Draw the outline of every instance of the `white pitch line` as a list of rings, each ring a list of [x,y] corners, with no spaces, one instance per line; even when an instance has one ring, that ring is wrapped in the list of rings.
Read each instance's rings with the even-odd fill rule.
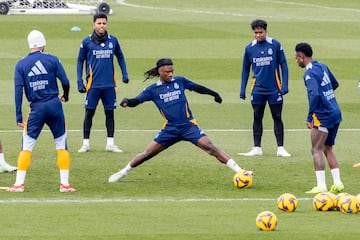
[[[207,132],[252,132],[252,129],[201,129]],[[158,132],[161,130],[159,129],[117,129],[114,131],[119,132]],[[310,130],[308,129],[305,128],[301,129],[284,129],[285,132],[307,132]],[[360,131],[360,129],[358,128],[353,128],[341,129],[340,127],[339,132],[356,132]],[[0,133],[19,133],[23,132],[23,130],[19,130],[11,129],[9,130],[0,130]],[[67,132],[82,132],[82,130],[80,129],[68,129]],[[107,130],[103,129],[93,129],[90,131],[95,132],[104,132]],[[273,132],[273,129],[265,129],[262,131],[267,132]],[[45,129],[41,131],[44,132],[51,132],[49,131],[51,130]]]
[[[90,198],[68,199],[53,199],[39,198],[23,199],[17,198],[15,199],[1,199],[0,204],[9,204],[30,203],[41,204],[54,203],[58,204],[59,203],[77,203],[81,204],[98,203],[165,203],[169,203],[208,202],[237,202],[260,201],[275,201],[278,199],[272,198],[199,198],[179,199],[167,198],[163,199],[153,198],[155,199],[149,198],[138,198],[140,199],[134,198]],[[308,201],[314,198],[298,198],[299,201]]]

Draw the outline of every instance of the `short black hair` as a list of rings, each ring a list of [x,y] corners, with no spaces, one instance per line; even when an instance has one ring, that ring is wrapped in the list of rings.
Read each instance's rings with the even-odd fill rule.
[[[253,30],[255,30],[257,28],[261,28],[265,30],[266,32],[267,28],[267,22],[265,20],[258,19],[254,20],[251,24],[252,31]]]
[[[305,43],[301,42],[303,43],[298,43],[295,48],[296,53],[297,52],[300,52],[305,53],[303,54],[307,57],[312,57],[313,53],[312,48],[309,43]]]
[[[94,14],[93,19],[94,24],[95,22],[98,18],[105,18],[107,21],[107,15],[104,13],[101,12],[99,13]]]

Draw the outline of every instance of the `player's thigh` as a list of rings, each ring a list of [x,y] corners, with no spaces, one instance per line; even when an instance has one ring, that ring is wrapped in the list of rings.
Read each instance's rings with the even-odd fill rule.
[[[101,91],[101,89],[91,88],[90,88],[86,94],[85,97],[85,108],[88,109],[96,109],[97,106],[100,99]]]
[[[328,131],[328,136],[326,140],[325,145],[330,146],[331,146],[335,145],[335,141],[339,127],[339,124],[335,124],[335,126],[333,127],[328,129],[329,133]]]
[[[114,88],[111,88],[107,89],[102,89],[100,96],[101,99],[104,107],[104,110],[114,110],[116,107],[116,93]]]

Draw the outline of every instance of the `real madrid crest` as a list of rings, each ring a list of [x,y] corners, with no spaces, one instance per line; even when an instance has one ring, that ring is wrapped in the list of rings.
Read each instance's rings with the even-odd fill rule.
[[[270,47],[268,50],[268,55],[272,55],[273,53],[273,51]]]

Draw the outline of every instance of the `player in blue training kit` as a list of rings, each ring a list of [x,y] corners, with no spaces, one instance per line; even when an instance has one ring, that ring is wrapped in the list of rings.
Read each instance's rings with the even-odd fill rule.
[[[202,94],[207,94],[213,96],[216,102],[221,103],[222,99],[218,93],[214,91],[191,81],[184,77],[177,76],[173,76],[174,69],[172,60],[166,58],[157,60],[156,67],[151,69],[145,73],[146,79],[154,77],[161,77],[158,81],[144,89],[137,97],[130,99],[124,98],[120,104],[123,107],[135,107],[140,104],[147,101],[153,101],[158,108],[161,114],[166,121],[163,128],[144,152],[138,154],[129,162],[125,168],[109,177],[109,182],[115,182],[126,176],[131,169],[136,167],[176,143],[183,140],[188,141],[199,147],[209,154],[217,158],[220,162],[225,164],[235,172],[245,171],[237,165],[237,163],[225,152],[214,145],[203,131],[199,127],[192,115],[185,93],[186,89]]]
[[[340,109],[336,100],[334,90],[338,88],[339,84],[335,77],[326,65],[312,59],[313,52],[311,46],[307,43],[298,43],[295,48],[296,55],[295,56],[297,64],[302,68],[306,69],[304,76],[304,81],[307,91],[309,105],[309,109],[306,122],[307,127],[311,130],[311,139],[312,149],[311,149],[317,181],[317,185],[306,193],[311,193],[316,194],[322,192],[326,192],[327,188],[325,178],[325,167],[324,154],[330,167],[333,180],[333,184],[330,190],[332,192],[339,192],[344,190],[344,186],[340,178],[340,172],[336,156],[333,151],[332,147],[335,143],[335,140],[342,117]]]
[[[264,114],[266,102],[268,102],[274,123],[274,131],[278,147],[277,152],[277,156],[286,157],[292,156],[284,149],[284,127],[282,117],[283,95],[288,94],[288,67],[284,51],[280,43],[276,40],[267,36],[267,23],[263,20],[255,20],[250,24],[256,39],[246,46],[243,61],[241,80],[240,98],[245,100],[246,96],[246,89],[251,67],[252,73],[251,92],[251,96],[250,100],[253,108],[254,119],[253,120],[253,136],[254,146],[251,151],[244,153],[239,153],[239,155],[250,156],[255,156],[262,155],[261,140],[263,132],[263,126],[262,121]]]
[[[77,152],[87,152],[90,148],[90,133],[92,125],[92,121],[100,98],[104,106],[105,116],[105,123],[107,131],[107,142],[105,150],[112,152],[123,152],[114,143],[114,131],[115,127],[114,114],[114,110],[116,107],[116,77],[113,60],[115,55],[121,69],[124,83],[128,83],[129,79],[124,56],[119,43],[116,37],[107,33],[107,16],[103,13],[98,13],[93,16],[93,25],[94,29],[93,33],[84,39],[81,44],[77,61],[77,77],[78,91],[81,93],[86,93],[85,98],[85,116],[83,124],[83,145]],[[86,66],[86,87],[82,78],[84,61]]]
[[[18,157],[18,164],[15,184],[14,184],[6,191],[13,192],[23,192],[25,179],[28,170],[30,166],[32,152],[38,138],[45,124],[49,127],[53,135],[55,146],[57,153],[57,161],[60,174],[60,192],[73,192],[77,191],[69,184],[70,157],[67,146],[67,134],[65,126],[65,119],[62,106],[62,102],[67,102],[70,87],[70,83],[67,77],[64,69],[60,61],[56,56],[44,53],[46,42],[44,35],[36,30],[32,30],[27,37],[30,50],[30,53],[16,64],[14,76],[16,115],[16,121],[18,126],[24,128],[22,139],[22,149]],[[22,114],[23,91],[30,104],[30,110],[27,121],[24,122]],[[57,78],[61,81],[62,86],[64,93],[59,99],[59,91],[57,83]]]

